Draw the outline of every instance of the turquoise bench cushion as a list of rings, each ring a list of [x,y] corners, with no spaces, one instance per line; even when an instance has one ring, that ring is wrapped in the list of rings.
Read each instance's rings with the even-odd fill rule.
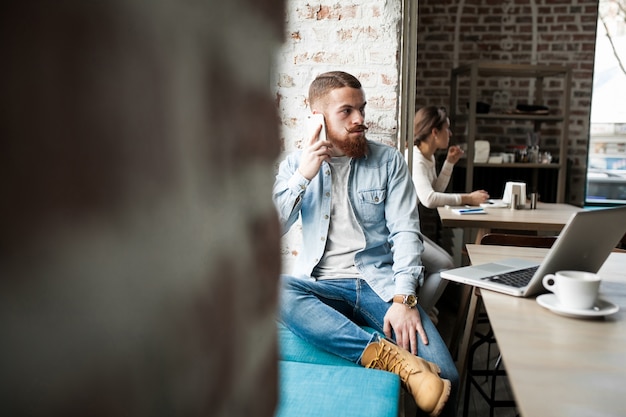
[[[400,382],[398,376],[388,372],[358,367],[325,365],[297,362],[279,361],[279,401],[275,417],[389,417],[397,417],[399,412],[400,396]]]
[[[361,366],[328,352],[313,346],[294,334],[281,323],[277,323],[278,329],[278,338],[280,359],[287,361],[311,363],[329,365],[361,367]],[[375,332],[373,328],[363,327],[363,329],[371,333]]]

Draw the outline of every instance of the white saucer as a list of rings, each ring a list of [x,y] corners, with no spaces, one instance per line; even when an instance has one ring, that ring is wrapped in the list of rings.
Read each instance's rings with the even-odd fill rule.
[[[555,313],[565,316],[579,318],[588,318],[601,317],[616,313],[620,307],[606,300],[600,298],[596,301],[596,305],[591,309],[575,309],[563,307],[560,304],[555,294],[549,293],[551,294],[545,294],[538,296],[536,300],[538,304],[550,310]]]

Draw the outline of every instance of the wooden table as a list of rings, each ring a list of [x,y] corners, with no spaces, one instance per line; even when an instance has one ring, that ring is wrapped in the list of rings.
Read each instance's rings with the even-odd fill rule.
[[[479,290],[502,355],[518,408],[523,416],[626,416],[626,253],[612,253],[599,272],[603,280],[599,291],[602,297],[620,306],[620,312],[594,321],[560,316],[538,305],[534,298],[518,298],[484,290]],[[484,245],[467,245],[468,251],[472,264],[485,263],[512,256],[541,261],[546,253],[547,249],[490,246]]]
[[[549,231],[559,233],[570,218],[576,212],[584,209],[568,204],[538,203],[536,209],[511,210],[507,208],[486,208],[486,214],[468,214],[460,215],[453,212],[450,207],[438,207],[438,212],[444,227],[458,227],[468,229],[479,229],[474,243],[479,243],[482,236],[492,229],[503,229],[517,231],[544,232]],[[458,357],[458,368],[462,378],[465,374],[465,367],[469,345],[473,332],[476,304],[477,298],[473,296],[472,287],[466,286],[463,290],[456,324],[453,330],[449,347],[453,355]]]
[[[450,207],[437,207],[443,227],[475,228],[480,230],[475,242],[478,243],[482,235],[493,229],[501,229],[523,231],[546,231],[559,232],[575,212],[583,210],[579,207],[567,204],[537,203],[537,209],[511,210],[507,208],[485,208],[486,214],[467,214],[461,215],[454,213]]]

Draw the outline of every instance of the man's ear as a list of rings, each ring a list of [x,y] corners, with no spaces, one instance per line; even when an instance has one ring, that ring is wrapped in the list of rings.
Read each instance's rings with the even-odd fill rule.
[[[323,107],[319,102],[312,106],[310,106],[312,114],[324,114],[324,105]]]

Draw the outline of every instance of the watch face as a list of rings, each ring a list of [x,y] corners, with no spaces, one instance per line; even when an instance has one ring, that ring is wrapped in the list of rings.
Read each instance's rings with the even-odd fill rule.
[[[405,297],[404,304],[411,308],[415,307],[417,304],[417,297],[414,295],[408,295]]]

